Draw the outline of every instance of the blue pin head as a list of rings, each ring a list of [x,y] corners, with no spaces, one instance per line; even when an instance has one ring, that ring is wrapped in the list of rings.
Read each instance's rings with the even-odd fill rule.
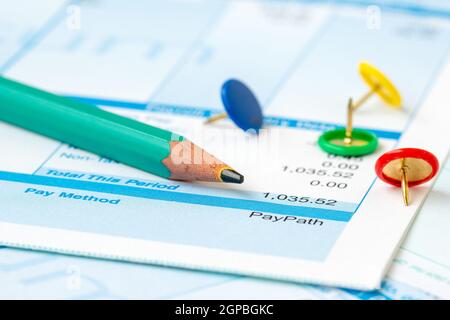
[[[229,118],[240,128],[245,131],[250,129],[255,130],[257,134],[262,126],[263,120],[262,109],[257,99],[253,93],[245,84],[238,80],[234,79],[228,80],[222,85],[221,94],[222,101]]]

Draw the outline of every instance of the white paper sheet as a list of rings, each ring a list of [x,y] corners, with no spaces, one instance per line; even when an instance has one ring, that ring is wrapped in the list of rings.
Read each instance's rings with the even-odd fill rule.
[[[159,178],[5,124],[0,124],[2,156],[0,160],[0,242],[5,245],[108,258],[362,289],[377,289],[396,250],[432,184],[412,190],[413,203],[408,207],[403,207],[400,191],[375,180],[373,165],[379,154],[398,146],[424,147],[442,160],[447,156],[449,141],[434,138],[445,135],[450,67],[448,59],[450,29],[447,20],[388,12],[383,15],[382,28],[375,30],[367,27],[365,9],[338,9],[332,6],[289,3],[171,1],[166,4],[144,4],[148,10],[112,2],[80,6],[81,28],[68,28],[66,11],[59,16],[60,23],[51,28],[14,63],[2,67],[5,76],[96,104],[108,109],[185,135],[245,174],[247,182],[241,186],[232,186],[180,183]],[[322,152],[315,144],[322,130],[344,124],[346,98],[364,93],[365,87],[357,74],[357,62],[363,58],[387,71],[404,96],[403,111],[391,110],[375,97],[355,115],[355,126],[372,130],[380,137],[380,146],[375,154],[361,158],[332,157]],[[263,105],[267,124],[259,137],[242,133],[227,122],[211,126],[203,126],[204,118],[222,109],[218,92],[222,82],[231,77],[241,78],[252,87]],[[124,29],[119,22],[129,15],[135,18]]]

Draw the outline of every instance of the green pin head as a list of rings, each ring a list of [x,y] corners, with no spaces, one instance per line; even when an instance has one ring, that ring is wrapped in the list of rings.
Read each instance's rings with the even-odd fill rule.
[[[352,139],[350,143],[345,142],[346,134],[346,129],[336,129],[323,133],[320,137],[318,143],[321,149],[328,153],[344,156],[360,156],[372,153],[378,148],[378,139],[376,135],[366,130],[352,129]]]

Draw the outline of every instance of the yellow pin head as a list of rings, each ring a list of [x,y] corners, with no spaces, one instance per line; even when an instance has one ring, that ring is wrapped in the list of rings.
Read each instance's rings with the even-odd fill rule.
[[[359,65],[359,72],[361,76],[364,81],[370,88],[371,92],[375,93],[387,104],[392,107],[396,108],[400,108],[402,104],[401,96],[399,92],[393,83],[379,70],[374,66],[366,62],[361,62]]]

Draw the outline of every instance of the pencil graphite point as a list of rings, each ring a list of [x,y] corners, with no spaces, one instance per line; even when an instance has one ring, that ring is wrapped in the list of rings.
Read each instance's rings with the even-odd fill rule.
[[[222,181],[228,183],[233,183],[242,184],[244,180],[244,176],[232,169],[224,169],[223,171],[222,169],[220,176]]]

